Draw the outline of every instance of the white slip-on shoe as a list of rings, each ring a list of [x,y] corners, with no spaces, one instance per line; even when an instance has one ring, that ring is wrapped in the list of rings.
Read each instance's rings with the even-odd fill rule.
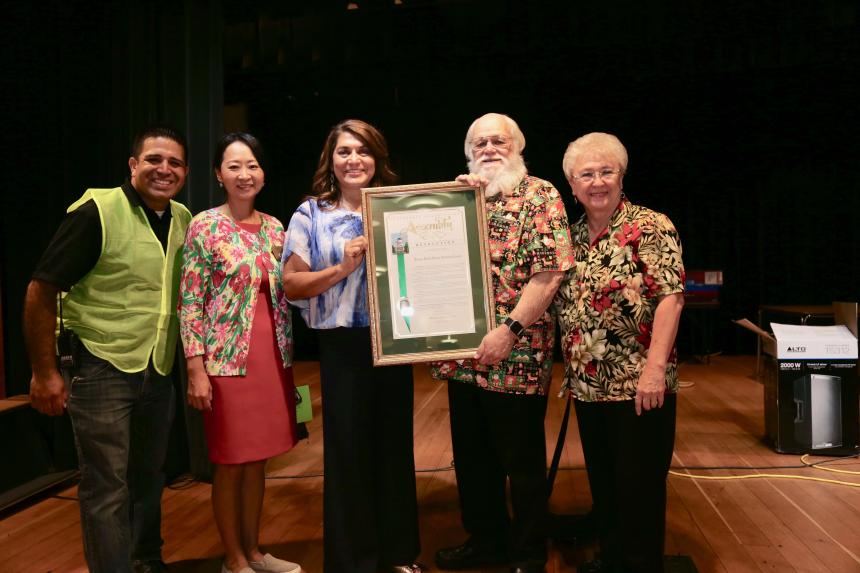
[[[258,573],[299,573],[301,569],[300,565],[289,561],[279,559],[273,556],[269,553],[266,553],[261,561],[249,561],[249,567]]]

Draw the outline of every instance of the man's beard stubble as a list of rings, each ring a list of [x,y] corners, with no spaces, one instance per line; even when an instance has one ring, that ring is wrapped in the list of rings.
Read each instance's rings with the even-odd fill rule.
[[[497,169],[488,169],[477,160],[470,160],[468,164],[470,173],[477,174],[486,177],[489,182],[485,190],[485,199],[489,201],[497,199],[500,194],[504,196],[509,196],[528,173],[522,155],[516,154],[504,160],[502,165]]]

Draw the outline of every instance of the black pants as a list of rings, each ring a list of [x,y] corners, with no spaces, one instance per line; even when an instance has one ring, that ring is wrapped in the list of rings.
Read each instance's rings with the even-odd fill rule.
[[[637,417],[633,400],[594,403],[575,401],[576,412],[597,524],[602,559],[621,571],[641,573],[659,573],[663,571],[663,557],[665,537],[666,480],[674,445],[676,410],[676,394],[667,394],[662,408],[645,411]]]
[[[374,573],[379,567],[412,563],[420,552],[413,445],[413,382],[411,365],[372,367],[369,328],[337,328],[319,331],[324,443],[324,572],[329,573]]]
[[[548,397],[534,395],[526,396],[487,391],[470,384],[450,380],[448,387],[454,461],[464,528],[477,541],[507,547],[511,562],[546,561],[546,530],[547,498],[544,420]],[[509,478],[513,516],[509,517],[506,501],[506,482]]]

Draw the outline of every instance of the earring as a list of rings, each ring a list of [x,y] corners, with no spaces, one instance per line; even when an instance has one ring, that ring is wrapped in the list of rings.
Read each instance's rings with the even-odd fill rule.
[[[218,180],[218,186],[221,188],[223,188],[223,182],[220,180]]]
[[[332,190],[332,192],[336,192],[337,190],[337,183],[333,171],[330,171],[329,176],[330,182],[330,186]]]

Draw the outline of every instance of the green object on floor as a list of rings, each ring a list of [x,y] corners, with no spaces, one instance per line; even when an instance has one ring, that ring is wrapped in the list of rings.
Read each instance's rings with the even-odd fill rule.
[[[296,419],[297,423],[309,422],[313,418],[310,390],[308,385],[304,385],[296,388],[297,399],[296,402]]]

